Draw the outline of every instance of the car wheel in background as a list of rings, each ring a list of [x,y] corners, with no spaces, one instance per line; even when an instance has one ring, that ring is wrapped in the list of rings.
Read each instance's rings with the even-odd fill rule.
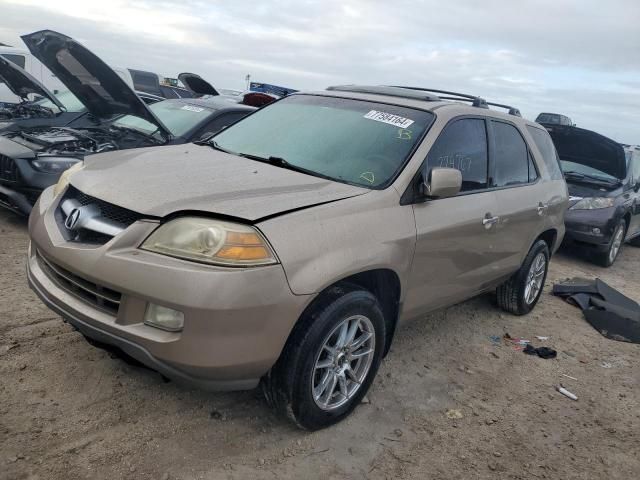
[[[523,315],[528,313],[534,308],[540,297],[543,290],[547,274],[550,255],[548,246],[544,240],[538,240],[531,248],[519,270],[496,290],[498,306],[507,311],[516,315]]]
[[[375,296],[369,292],[352,285],[341,285],[333,288],[308,309],[295,327],[277,363],[262,381],[262,387],[268,402],[302,428],[310,430],[317,430],[338,422],[352,412],[369,389],[381,361],[385,343],[385,324],[382,310]]]
[[[607,248],[604,252],[598,252],[596,259],[599,264],[604,267],[610,267],[615,261],[618,256],[623,244],[626,230],[626,221],[623,219],[617,224]]]

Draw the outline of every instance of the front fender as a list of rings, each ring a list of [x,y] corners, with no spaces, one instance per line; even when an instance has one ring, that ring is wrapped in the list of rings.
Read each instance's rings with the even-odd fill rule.
[[[399,195],[392,188],[303,210],[270,219],[257,225],[272,245],[282,264],[292,291],[298,295],[318,293],[330,285],[353,274],[374,269],[390,269],[398,275],[401,285],[401,299],[404,284],[412,262],[416,239],[415,223],[412,206],[399,206]]]

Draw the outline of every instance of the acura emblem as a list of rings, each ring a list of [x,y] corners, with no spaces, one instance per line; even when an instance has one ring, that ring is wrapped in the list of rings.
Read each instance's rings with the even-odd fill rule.
[[[64,224],[67,229],[70,230],[75,230],[81,215],[81,212],[79,208],[74,208],[70,213],[66,219]]]

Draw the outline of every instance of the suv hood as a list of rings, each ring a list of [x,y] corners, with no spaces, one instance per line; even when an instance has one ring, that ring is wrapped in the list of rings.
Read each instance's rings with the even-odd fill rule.
[[[0,55],[0,82],[4,82],[13,93],[22,99],[26,99],[28,94],[34,94],[46,97],[62,111],[67,110],[52,92],[51,92],[33,76],[19,66]]]
[[[43,30],[21,37],[33,55],[45,65],[85,106],[90,113],[99,118],[109,118],[115,115],[128,114],[136,116],[156,125],[165,136],[170,137],[170,132],[118,74],[93,53],[71,38],[50,30]]]
[[[84,169],[74,174],[71,182],[73,186],[86,194],[142,214],[157,217],[163,217],[178,211],[201,211],[253,221],[278,214],[368,193],[368,189],[331,181],[221,152],[204,145],[188,144],[122,151],[87,157]]]
[[[212,85],[197,74],[189,73],[185,73],[178,74],[178,79],[182,82],[184,86],[195,94],[200,95],[219,95],[219,93]]]
[[[565,160],[581,164],[599,170],[622,180],[626,178],[626,161],[624,149],[621,144],[598,133],[577,127],[542,124],[548,131],[552,138],[561,160]]]

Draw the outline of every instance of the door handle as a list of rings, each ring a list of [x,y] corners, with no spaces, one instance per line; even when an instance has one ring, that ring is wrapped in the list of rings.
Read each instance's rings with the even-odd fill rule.
[[[484,218],[483,217],[482,223],[487,229],[491,228],[491,226],[499,221],[499,217],[497,216],[493,216],[489,213],[487,213]]]
[[[538,215],[542,216],[543,215],[545,214],[548,208],[548,204],[543,204],[541,201],[538,205],[537,209]]]

